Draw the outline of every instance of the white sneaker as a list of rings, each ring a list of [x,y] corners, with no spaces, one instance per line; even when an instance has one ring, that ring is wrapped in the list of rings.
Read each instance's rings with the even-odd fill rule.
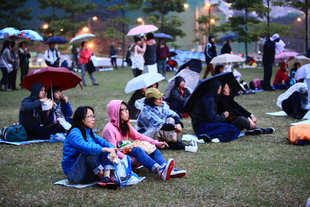
[[[64,134],[60,133],[56,133],[55,135],[51,135],[50,137],[50,141],[53,142],[64,142],[66,137],[65,138]]]
[[[170,158],[166,164],[166,166],[165,167],[160,169],[158,173],[161,179],[164,180],[168,180],[170,177],[171,172],[173,169],[174,163],[174,159]]]
[[[176,177],[183,177],[188,173],[184,170],[180,170],[175,168],[173,168],[173,172],[172,170],[170,176],[171,178]]]

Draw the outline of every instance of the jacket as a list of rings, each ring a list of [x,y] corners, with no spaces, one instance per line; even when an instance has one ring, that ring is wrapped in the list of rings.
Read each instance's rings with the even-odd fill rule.
[[[218,103],[217,102],[218,112],[219,114],[224,112],[227,111],[229,112],[229,115],[238,116],[242,116],[246,118],[250,117],[251,115],[251,113],[249,112],[235,101],[233,98],[229,97],[220,96]]]
[[[190,95],[191,94],[189,90],[185,87],[182,88],[180,87],[179,86],[182,81],[185,81],[183,77],[179,76],[175,78],[175,86],[171,89],[169,99],[169,101],[172,101],[185,102]]]
[[[214,43],[211,42],[211,40],[213,37],[214,36],[209,36],[209,43],[207,44],[205,48],[205,52],[206,62],[209,63],[210,63],[213,58],[217,56],[216,47],[214,44]]]
[[[86,47],[84,51],[82,48],[79,50],[80,57],[79,55],[79,64],[87,64],[89,62],[92,55],[92,51],[88,48]]]
[[[21,48],[18,50],[18,55],[20,62],[20,66],[23,65],[29,65],[29,58],[31,57],[30,53],[26,54],[25,53]]]
[[[117,56],[116,55],[118,52],[114,47],[113,45],[110,45],[110,58],[116,58]]]
[[[270,38],[268,38],[265,43],[263,47],[263,58],[262,60],[263,64],[272,64],[274,63],[275,55],[275,42],[270,40]]]
[[[140,90],[137,90],[131,97],[128,102],[128,104],[130,111],[130,119],[136,119],[138,116],[138,114],[140,110],[135,107],[135,101],[144,97],[145,97],[144,94],[142,94]]]
[[[277,70],[273,83],[274,87],[277,83],[282,84],[282,81],[286,81],[288,77],[286,73],[284,67],[283,69],[282,64],[280,68],[278,71]]]
[[[128,137],[134,140],[137,140],[146,141],[157,146],[159,149],[161,143],[157,141],[150,138],[139,133],[133,128],[129,122],[128,120],[127,123],[128,127],[129,125],[129,129],[130,133],[125,136],[123,136],[123,135],[120,128],[120,108],[122,101],[123,100],[112,100],[107,106],[108,113],[110,117],[110,121],[108,123],[104,128],[102,134],[102,138],[103,138],[114,146],[117,146],[118,141],[128,141]],[[121,152],[117,152],[118,157],[121,159],[126,155]],[[131,157],[132,163],[133,164],[137,164],[138,162],[135,157]]]
[[[57,49],[51,50],[52,49],[47,49],[45,52],[44,57],[45,61],[49,62],[52,65],[58,60],[60,59],[60,55],[59,51],[55,50]]]
[[[145,41],[146,43],[146,49],[144,55],[145,65],[152,65],[156,63],[156,41],[153,39],[152,39]]]
[[[31,87],[31,95],[28,97],[24,98],[21,104],[20,110],[19,113],[19,123],[26,128],[34,124],[41,125],[41,124],[45,124],[48,122],[48,118],[45,112],[42,111],[40,99],[39,101],[38,96],[43,86],[44,87],[46,88],[46,86],[40,83],[33,83]]]
[[[231,44],[230,46],[228,43],[225,43],[222,48],[222,54],[230,54],[232,50]]]
[[[91,137],[90,132],[91,129],[85,129],[86,131],[86,137],[87,141],[85,141],[81,132],[79,128],[73,128],[68,135],[65,140],[63,147],[63,152],[62,167],[65,174],[67,175],[76,161],[78,157],[80,154],[89,155],[99,155],[104,152],[102,152],[102,148],[115,148],[114,146],[103,139],[94,133],[93,132],[95,139]]]
[[[61,109],[62,115],[65,121],[69,122],[69,117],[71,117],[73,113],[71,106],[69,102],[68,100],[68,102],[61,105]],[[57,120],[54,107],[53,107],[49,114],[49,122],[53,123]]]
[[[9,48],[5,48],[1,55],[0,60],[0,65],[5,65],[2,60],[3,57],[3,59],[6,63],[7,64],[12,64],[13,67],[14,65],[15,58],[13,56],[12,58],[11,52]]]
[[[166,58],[170,56],[170,54],[169,47],[166,45],[165,44],[163,48],[159,47],[161,46],[159,44],[156,48],[157,59],[160,60],[166,60]]]

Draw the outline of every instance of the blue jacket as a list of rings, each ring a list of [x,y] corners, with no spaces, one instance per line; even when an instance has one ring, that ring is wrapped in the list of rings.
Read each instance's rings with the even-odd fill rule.
[[[63,153],[62,166],[63,170],[66,175],[71,169],[80,154],[89,155],[98,155],[102,153],[102,148],[115,148],[114,146],[105,140],[94,133],[95,139],[91,138],[90,131],[92,129],[85,129],[86,131],[86,135],[87,141],[85,141],[80,130],[77,128],[73,128],[70,132],[68,136],[66,137],[63,148]]]

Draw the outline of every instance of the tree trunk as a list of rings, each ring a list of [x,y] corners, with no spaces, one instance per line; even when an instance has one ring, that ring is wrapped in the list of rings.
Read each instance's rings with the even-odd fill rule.
[[[248,44],[247,46],[248,38],[248,29],[246,24],[247,24],[248,11],[246,7],[245,12],[245,36],[246,34],[245,39],[245,56],[247,59],[248,55]]]

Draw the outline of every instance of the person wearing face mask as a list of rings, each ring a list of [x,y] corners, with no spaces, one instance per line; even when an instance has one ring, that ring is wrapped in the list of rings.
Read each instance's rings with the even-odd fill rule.
[[[217,56],[216,48],[215,44],[215,40],[214,36],[210,35],[209,38],[209,42],[206,46],[205,48],[205,52],[206,64],[207,65],[206,68],[205,72],[203,76],[203,80],[204,79],[208,76],[208,74],[210,71],[212,76],[214,75],[214,70],[213,65],[214,64],[210,63],[213,58]]]
[[[55,67],[59,67],[60,55],[59,50],[58,52],[56,48],[55,50],[55,44],[54,42],[50,42],[49,45],[49,49],[46,50],[44,56],[45,61],[48,66]]]
[[[275,91],[275,90],[271,85],[270,80],[271,82],[272,71],[272,67],[274,63],[275,57],[276,42],[278,42],[280,41],[280,37],[278,34],[274,34],[272,37],[268,38],[264,44],[263,49],[263,58],[262,60],[264,68],[264,79],[263,77],[264,83],[264,90],[267,91]]]

